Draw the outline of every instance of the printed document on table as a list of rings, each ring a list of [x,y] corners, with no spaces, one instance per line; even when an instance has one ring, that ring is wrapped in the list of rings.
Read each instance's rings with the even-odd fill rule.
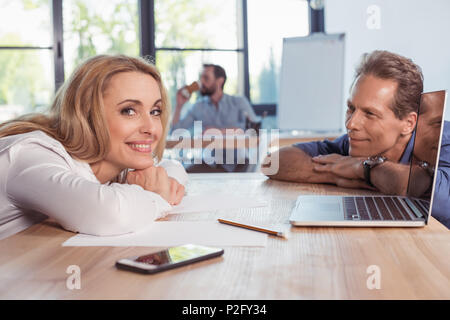
[[[127,246],[170,247],[189,243],[208,246],[234,246],[265,247],[267,240],[267,234],[251,230],[244,229],[209,221],[162,221],[153,223],[139,232],[116,236],[96,236],[81,234],[72,237],[63,243],[62,246]]]
[[[183,198],[180,204],[173,207],[169,212],[173,214],[203,212],[208,212],[223,209],[237,209],[241,208],[264,207],[268,206],[268,201],[258,198],[246,197],[227,194],[215,194],[213,195],[188,195]]]

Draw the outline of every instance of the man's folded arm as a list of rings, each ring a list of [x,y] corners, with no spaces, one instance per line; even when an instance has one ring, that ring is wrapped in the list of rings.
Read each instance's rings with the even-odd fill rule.
[[[336,183],[336,178],[333,174],[314,171],[314,165],[311,159],[315,156],[320,155],[325,155],[333,153],[337,153],[343,155],[348,155],[348,140],[347,135],[343,135],[332,141],[326,140],[295,144],[291,146],[282,148],[277,152],[272,154],[267,159],[279,157],[279,169],[277,173],[273,175],[268,175],[269,178],[279,180],[312,183]],[[264,172],[264,168],[262,168],[263,174]]]
[[[410,165],[403,164],[399,163],[395,163],[390,161],[386,161],[386,162],[372,169],[370,173],[370,179],[375,188],[383,194],[398,195],[405,196],[407,193],[408,182],[410,171]]]
[[[334,179],[334,175],[327,173],[319,173],[314,171],[314,165],[312,161],[312,157],[298,147],[288,146],[290,147],[285,147],[271,154],[265,161],[269,161],[278,157],[279,161],[279,171],[272,175],[268,175],[269,178],[277,180],[311,183],[335,183]],[[262,171],[264,174],[264,165]],[[270,164],[264,162],[268,165]]]

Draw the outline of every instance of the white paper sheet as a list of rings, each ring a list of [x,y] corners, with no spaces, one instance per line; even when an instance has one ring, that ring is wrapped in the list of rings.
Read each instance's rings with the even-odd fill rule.
[[[224,194],[209,194],[207,195],[188,195],[184,197],[179,205],[173,207],[169,213],[175,214],[186,213],[205,212],[209,212],[221,209],[236,209],[241,208],[264,207],[268,206],[268,202],[260,198],[255,198]]]
[[[155,222],[140,232],[118,236],[101,237],[82,234],[72,237],[63,243],[62,246],[135,246],[161,247],[165,247],[181,245],[189,243],[210,246],[250,246],[265,247],[267,240],[267,234],[262,233],[255,231],[224,225],[217,222],[210,222],[200,221],[196,222],[188,221],[163,221],[161,222]]]

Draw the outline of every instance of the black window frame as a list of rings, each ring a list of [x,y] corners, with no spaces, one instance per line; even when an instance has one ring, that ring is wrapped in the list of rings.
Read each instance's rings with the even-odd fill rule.
[[[62,19],[62,0],[52,0],[50,7],[51,12],[50,17],[52,21],[53,42],[51,46],[0,46],[0,51],[7,50],[48,50],[53,51],[54,55],[54,83],[55,93],[59,87],[64,81],[64,68],[63,49],[62,36],[63,38]]]
[[[140,54],[142,56],[152,56],[156,64],[156,55],[157,51],[179,51],[202,52],[233,52],[237,54],[242,54],[242,68],[239,68],[239,72],[242,72],[244,87],[244,94],[248,99],[250,96],[250,91],[248,71],[248,48],[247,25],[247,0],[235,0],[241,2],[237,10],[241,9],[242,11],[240,15],[243,30],[238,30],[241,36],[242,47],[237,46],[237,48],[212,48],[162,47],[156,47],[155,24],[154,8],[155,4],[154,0],[139,0],[139,13],[140,17],[139,21],[140,27],[140,40],[142,44]]]

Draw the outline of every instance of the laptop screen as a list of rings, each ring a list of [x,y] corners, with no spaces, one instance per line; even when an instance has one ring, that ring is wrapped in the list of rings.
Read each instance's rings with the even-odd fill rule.
[[[446,90],[422,93],[419,109],[419,114],[417,120],[416,131],[413,150],[411,160],[408,188],[407,193],[408,197],[424,199],[431,202],[433,190],[432,186],[435,184],[435,170],[437,169],[441,139],[443,127],[443,119],[446,96]]]

